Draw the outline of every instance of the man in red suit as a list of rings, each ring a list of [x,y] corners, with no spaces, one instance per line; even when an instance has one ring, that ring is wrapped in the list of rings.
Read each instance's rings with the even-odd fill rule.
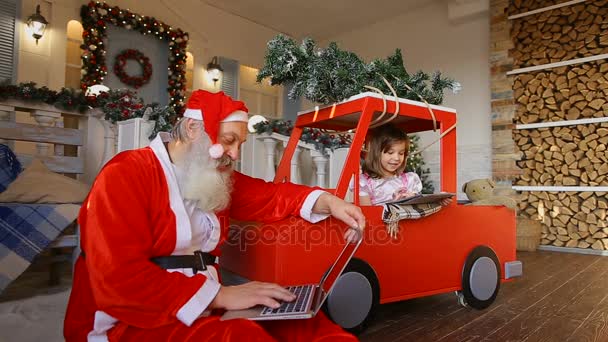
[[[80,212],[81,244],[83,253],[76,262],[73,286],[64,324],[64,334],[67,341],[274,341],[357,340],[330,321],[321,313],[312,319],[268,322],[259,323],[242,319],[220,321],[217,311],[248,308],[258,305],[278,307],[280,302],[294,300],[293,295],[278,284],[251,282],[236,286],[224,286],[220,283],[216,263],[220,245],[227,235],[229,216],[238,220],[272,222],[294,214],[313,223],[332,215],[354,229],[363,230],[365,219],[359,208],[323,191],[290,183],[274,184],[233,172],[231,166],[247,136],[247,109],[242,102],[233,100],[222,92],[216,94],[201,90],[194,92],[188,103],[186,112],[170,134],[160,133],[147,148],[120,153],[106,164],[98,176]],[[350,241],[359,233],[349,229],[344,235]]]

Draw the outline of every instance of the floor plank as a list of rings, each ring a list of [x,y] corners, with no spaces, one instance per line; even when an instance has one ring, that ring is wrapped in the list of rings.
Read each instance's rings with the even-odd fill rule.
[[[567,341],[608,341],[608,312],[608,258],[596,256],[539,251],[531,253],[518,253],[518,259],[524,263],[524,277],[513,282],[502,284],[496,302],[486,310],[479,311],[458,306],[454,294],[445,294],[384,305],[380,306],[376,316],[366,331],[358,336],[363,341],[500,341]]]
[[[603,276],[594,283],[592,289],[590,289],[589,293],[592,297],[599,298],[603,294],[602,298],[596,302],[597,304],[590,303],[593,307],[593,311],[587,316],[581,324],[572,334],[568,339],[569,342],[590,341],[598,342],[608,341],[608,277]]]
[[[511,297],[517,287],[512,285],[516,282],[502,284],[497,301],[494,306],[482,311],[464,308],[458,306],[459,310],[450,315],[432,322],[427,325],[418,327],[417,331],[413,331],[403,334],[402,339],[406,341],[409,337],[414,340],[419,339],[437,340],[442,338],[462,326],[481,316],[491,313],[495,309],[502,307],[502,302]],[[547,255],[542,255],[537,257],[531,256],[522,256],[519,257],[525,265],[525,274],[533,274],[541,277],[543,270],[552,265],[554,269],[558,269],[559,265],[558,261],[552,259]],[[524,286],[533,278],[527,277],[516,281],[523,283],[518,286]]]
[[[557,311],[571,303],[573,297],[576,297],[588,287],[590,283],[604,276],[608,271],[608,264],[602,263],[600,258],[594,258],[589,258],[590,264],[571,274],[562,284],[558,283],[553,284],[553,287],[548,289],[544,297],[524,309],[508,323],[501,327],[485,339],[488,341],[517,341],[525,339],[536,330],[543,325],[551,321]],[[561,340],[569,335],[569,333],[565,335],[554,335],[556,340]],[[608,262],[608,258],[603,260]],[[556,332],[547,332],[552,334]]]
[[[523,340],[526,342],[547,342],[564,341],[569,336],[582,324],[582,320],[576,320],[567,318],[555,319],[555,317],[549,317],[543,325],[540,326]]]
[[[520,286],[521,291],[517,291],[501,305],[494,310],[487,313],[476,320],[465,325],[452,333],[445,336],[442,339],[457,341],[468,340],[480,341],[491,335],[503,326],[508,323],[524,310],[544,297],[548,291],[552,290],[559,282],[562,278],[570,275],[589,262],[589,256],[571,254],[563,257],[568,262],[560,263],[553,263],[548,267],[543,268],[543,271],[530,274],[528,280],[532,280],[531,282],[513,283],[512,286]]]

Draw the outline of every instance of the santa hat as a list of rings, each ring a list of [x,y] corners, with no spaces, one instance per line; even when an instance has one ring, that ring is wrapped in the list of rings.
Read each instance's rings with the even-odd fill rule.
[[[186,109],[183,116],[189,118],[204,121],[204,128],[212,143],[212,145],[209,150],[211,157],[215,159],[220,158],[224,152],[222,145],[217,143],[220,122],[247,122],[248,118],[247,114],[248,110],[243,102],[234,100],[223,92],[212,93],[204,90],[198,90],[193,92],[186,105]]]

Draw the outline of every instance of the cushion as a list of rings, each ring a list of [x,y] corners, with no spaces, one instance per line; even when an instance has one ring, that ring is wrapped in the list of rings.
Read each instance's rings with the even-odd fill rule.
[[[0,192],[3,192],[17,177],[22,170],[22,168],[20,163],[15,155],[7,145],[0,144]]]
[[[31,203],[42,203],[46,204],[57,203],[82,203],[87,195],[89,190],[87,185],[77,180],[50,171],[40,160],[34,159],[29,167],[26,168],[8,187],[4,192],[0,193],[0,202]]]

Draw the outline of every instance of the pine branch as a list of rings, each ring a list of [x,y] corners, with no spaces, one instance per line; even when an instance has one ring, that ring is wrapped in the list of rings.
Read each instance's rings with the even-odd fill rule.
[[[257,75],[257,82],[269,78],[271,84],[292,83],[293,87],[288,95],[292,100],[303,96],[311,101],[324,104],[329,104],[341,101],[359,93],[367,91],[366,85],[380,89],[384,94],[393,95],[383,78],[390,82],[399,97],[408,99],[419,100],[421,96],[432,104],[440,104],[443,100],[443,90],[448,89],[454,89],[458,83],[448,78],[442,77],[440,72],[435,72],[432,77],[422,71],[410,75],[405,68],[400,48],[385,59],[376,59],[367,64],[357,55],[349,51],[341,50],[335,42],[331,42],[326,49],[319,49],[312,39],[306,38],[299,47],[295,41],[282,35],[278,35],[268,43],[268,47],[265,57],[265,63]]]

